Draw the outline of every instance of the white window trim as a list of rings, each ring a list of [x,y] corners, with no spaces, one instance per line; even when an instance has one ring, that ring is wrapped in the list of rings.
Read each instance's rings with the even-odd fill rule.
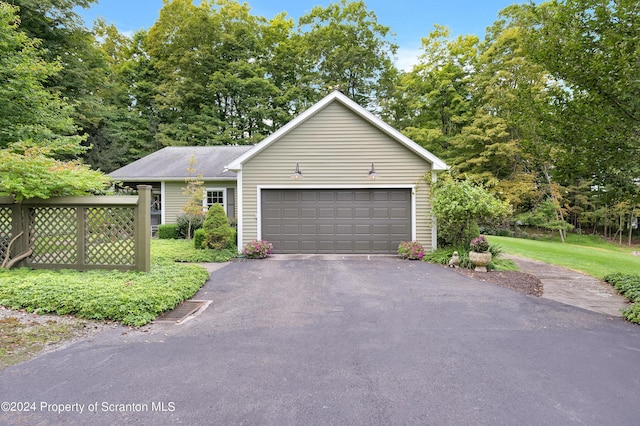
[[[165,181],[161,181],[161,192],[160,190],[161,198],[161,224],[166,224],[166,192]]]
[[[207,199],[207,194],[209,191],[214,192],[212,191],[217,191],[222,192],[223,196],[223,202],[222,204],[225,212],[228,216],[227,209],[227,188],[215,187],[206,187],[204,193],[203,201],[202,203],[204,211],[208,210]]]

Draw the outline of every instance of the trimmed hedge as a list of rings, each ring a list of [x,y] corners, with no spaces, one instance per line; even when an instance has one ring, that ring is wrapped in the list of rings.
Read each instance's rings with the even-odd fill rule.
[[[179,235],[178,232],[177,225],[173,224],[163,224],[158,226],[158,239],[178,239]]]
[[[614,273],[604,277],[605,281],[613,285],[614,288],[628,299],[633,304],[621,312],[624,318],[633,323],[640,324],[640,274],[630,274]]]
[[[193,238],[194,242],[194,247],[197,249],[203,249],[205,248],[203,244],[204,242],[205,237],[205,233],[204,229],[200,228],[195,231],[194,234]]]

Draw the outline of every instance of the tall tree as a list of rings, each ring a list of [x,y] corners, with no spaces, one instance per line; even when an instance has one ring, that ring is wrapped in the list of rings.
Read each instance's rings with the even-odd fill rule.
[[[269,100],[278,94],[278,89],[266,76],[265,62],[266,54],[262,38],[266,24],[266,19],[251,15],[249,6],[230,0],[203,1],[196,7],[191,0],[174,0],[166,2],[160,13],[160,18],[149,31],[148,46],[154,68],[158,71],[161,81],[155,98],[161,120],[156,138],[164,145],[207,145],[241,143],[253,143],[273,131],[269,109]]]
[[[590,177],[592,186],[605,190],[599,196],[606,198],[601,203],[610,206],[627,201],[630,214],[638,200],[640,175],[640,162],[636,160],[640,153],[640,42],[640,30],[640,4],[634,0],[554,0],[535,6],[529,4],[530,23],[526,28],[526,51],[530,59],[546,68],[554,79],[561,82],[566,95],[554,105],[557,119],[553,124],[553,133],[548,135],[563,152],[557,167],[567,179]]]
[[[303,62],[299,65],[308,71],[309,83],[317,92],[321,96],[334,89],[339,89],[361,105],[373,109],[379,108],[378,93],[381,89],[381,80],[393,70],[393,57],[397,50],[397,45],[389,40],[390,28],[379,23],[376,14],[368,9],[364,1],[354,1],[342,0],[324,7],[316,6],[309,13],[299,19],[299,29],[304,49]]]
[[[45,81],[60,69],[60,64],[45,61],[38,41],[30,38],[18,29],[17,9],[0,1],[0,79],[4,82],[0,87],[0,171],[0,195],[14,195],[17,200],[36,197],[45,198],[58,195],[80,194],[103,189],[108,180],[103,174],[93,171],[78,161],[70,160],[85,150],[81,145],[83,137],[77,136],[71,115],[71,108],[58,96],[44,87]]]
[[[473,76],[476,66],[478,42],[477,36],[462,36],[452,39],[449,28],[437,25],[428,37],[422,39],[423,52],[420,56],[418,64],[409,72],[403,75],[400,80],[401,94],[409,109],[411,118],[404,129],[405,133],[434,153],[448,160],[451,155],[451,140],[470,120],[473,114],[474,106],[472,100]]]

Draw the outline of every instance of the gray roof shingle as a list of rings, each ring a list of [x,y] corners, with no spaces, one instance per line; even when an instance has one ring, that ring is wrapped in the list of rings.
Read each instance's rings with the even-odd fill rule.
[[[222,146],[174,147],[166,147],[108,174],[115,179],[134,181],[144,181],[181,180],[189,176],[194,176],[188,170],[192,156],[196,159],[195,174],[201,174],[205,180],[220,179],[236,179],[236,172],[225,170],[225,166],[253,147],[249,145],[229,146],[223,144]]]

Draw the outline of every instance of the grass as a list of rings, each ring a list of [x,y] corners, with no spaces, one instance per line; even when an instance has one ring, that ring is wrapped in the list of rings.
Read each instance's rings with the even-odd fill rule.
[[[59,322],[55,320],[48,320],[44,323],[30,322],[24,322],[15,317],[0,319],[0,338],[2,342],[0,346],[0,369],[30,359],[35,354],[39,352],[47,346],[53,344],[66,340],[75,336],[83,331],[84,323],[80,322],[71,323]]]
[[[605,275],[616,273],[634,274],[640,271],[640,257],[631,255],[632,248],[625,248],[608,243],[600,238],[589,236],[569,235],[567,242],[563,244],[553,240],[531,240],[507,237],[490,236],[486,237],[491,243],[500,245],[506,253],[518,255],[551,264],[562,266],[588,274],[602,279]]]
[[[54,313],[58,315],[73,315],[81,318],[118,321],[126,325],[139,326],[150,322],[163,312],[172,309],[180,302],[193,296],[209,277],[207,271],[201,266],[177,262],[204,262],[227,261],[236,254],[231,250],[220,252],[210,250],[196,250],[191,241],[177,240],[153,240],[151,244],[152,265],[149,273],[108,271],[104,270],[82,272],[71,270],[52,271],[23,268],[0,271],[0,304],[13,309],[24,309],[29,312],[44,313]]]

